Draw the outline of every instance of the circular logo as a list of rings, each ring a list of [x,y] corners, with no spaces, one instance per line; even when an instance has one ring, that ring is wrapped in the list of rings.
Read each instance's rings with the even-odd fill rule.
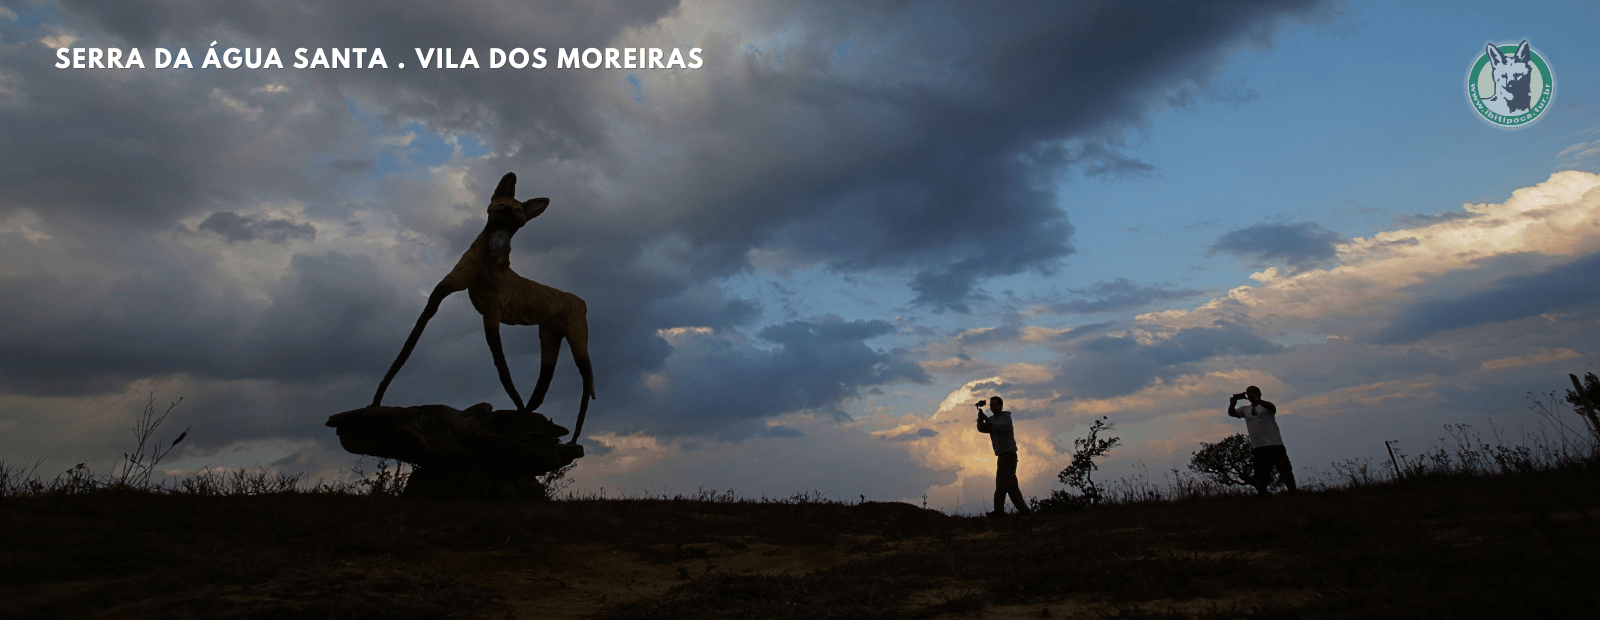
[[[1532,122],[1547,109],[1554,92],[1554,77],[1544,59],[1530,48],[1525,39],[1520,44],[1502,45],[1487,44],[1484,52],[1474,64],[1468,74],[1467,87],[1470,102],[1481,117],[1491,124],[1502,127],[1520,127]]]

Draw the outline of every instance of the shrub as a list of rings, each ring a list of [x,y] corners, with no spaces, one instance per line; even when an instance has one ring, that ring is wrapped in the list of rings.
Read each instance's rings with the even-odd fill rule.
[[[1193,453],[1188,466],[1189,470],[1203,475],[1208,479],[1225,486],[1233,485],[1250,486],[1254,475],[1252,453],[1248,437],[1243,434],[1235,434],[1215,443],[1201,442],[1201,449]]]
[[[1059,489],[1052,491],[1050,496],[1041,500],[1034,500],[1032,509],[1048,512],[1100,504],[1105,498],[1103,489],[1092,480],[1092,471],[1098,468],[1093,459],[1104,455],[1120,443],[1120,437],[1099,438],[1100,433],[1114,430],[1114,425],[1106,422],[1107,417],[1103,416],[1093,422],[1086,437],[1073,440],[1075,448],[1070,465],[1058,474],[1059,481],[1080,491],[1079,496]]]

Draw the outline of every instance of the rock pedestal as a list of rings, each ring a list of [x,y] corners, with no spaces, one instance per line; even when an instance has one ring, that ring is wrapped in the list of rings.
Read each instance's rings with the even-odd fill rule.
[[[570,432],[541,414],[493,409],[489,403],[480,403],[461,411],[441,404],[406,407],[368,407],[335,414],[325,424],[336,429],[342,446],[349,452],[410,463],[414,467],[403,496],[430,498],[535,499],[544,497],[544,489],[537,477],[562,467],[583,456],[582,445],[562,444],[559,439]]]

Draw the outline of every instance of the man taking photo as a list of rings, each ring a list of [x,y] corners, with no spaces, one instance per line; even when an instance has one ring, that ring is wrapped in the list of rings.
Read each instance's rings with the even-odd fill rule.
[[[1018,454],[1011,412],[1004,410],[1002,397],[995,396],[985,401],[980,401],[976,404],[978,408],[977,430],[990,435],[993,449],[998,458],[996,477],[996,489],[994,493],[994,512],[988,513],[989,517],[1005,517],[1005,500],[1008,493],[1019,514],[1027,515],[1031,513],[1021,493],[1017,476]],[[986,416],[983,410],[986,404],[991,408],[991,415]]]
[[[1275,417],[1277,410],[1273,403],[1261,399],[1261,390],[1255,386],[1248,386],[1244,393],[1231,395],[1227,415],[1245,420],[1252,449],[1253,465],[1253,478],[1251,482],[1261,495],[1268,495],[1267,489],[1272,479],[1272,470],[1276,470],[1289,491],[1296,491],[1296,483]],[[1240,407],[1240,400],[1245,400],[1249,403]]]

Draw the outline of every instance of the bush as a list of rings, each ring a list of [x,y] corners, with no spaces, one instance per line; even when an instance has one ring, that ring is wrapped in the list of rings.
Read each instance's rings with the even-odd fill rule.
[[[1032,508],[1037,511],[1050,512],[1100,504],[1105,498],[1103,489],[1092,480],[1092,472],[1099,467],[1092,460],[1105,454],[1120,443],[1120,437],[1099,438],[1100,433],[1114,430],[1114,425],[1106,422],[1107,417],[1103,416],[1093,422],[1086,437],[1074,440],[1075,449],[1070,465],[1058,474],[1059,481],[1080,491],[1079,496],[1059,489],[1052,491],[1048,498],[1032,500]]]
[[[1201,442],[1201,449],[1193,453],[1187,468],[1223,486],[1235,485],[1250,486],[1254,475],[1252,451],[1248,437],[1243,434],[1235,434],[1215,443]]]

